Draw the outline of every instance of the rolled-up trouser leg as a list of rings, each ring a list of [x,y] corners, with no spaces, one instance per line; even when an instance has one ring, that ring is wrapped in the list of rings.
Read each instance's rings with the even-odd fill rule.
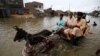
[[[67,37],[68,41],[69,40],[71,39],[71,35],[70,37],[72,29],[68,28],[69,29],[65,29],[64,32]]]

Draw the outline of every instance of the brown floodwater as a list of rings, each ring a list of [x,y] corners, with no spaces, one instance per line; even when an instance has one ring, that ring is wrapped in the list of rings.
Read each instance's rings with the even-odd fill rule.
[[[43,18],[27,18],[29,19],[21,18],[10,18],[0,19],[0,56],[22,56],[22,53],[21,52],[25,44],[25,41],[17,42],[13,42],[13,39],[16,33],[16,32],[12,27],[16,25],[22,28],[28,32],[33,34],[38,32],[44,29],[51,29],[55,25],[59,18],[60,17],[47,17]],[[56,47],[50,52],[51,56],[95,56],[95,54],[96,50],[100,48],[100,19],[99,17],[97,18],[89,16],[87,16],[87,20],[89,20],[90,18],[91,22],[90,23],[92,32],[94,33],[92,34],[87,35],[85,39],[83,39],[78,47],[74,47],[74,48],[68,43],[62,41],[61,43],[57,43],[59,44],[58,47]],[[92,25],[95,20],[98,25],[95,27],[92,26]],[[64,20],[68,19],[66,18],[68,17],[64,17]],[[42,56],[44,55],[40,55],[38,56]]]

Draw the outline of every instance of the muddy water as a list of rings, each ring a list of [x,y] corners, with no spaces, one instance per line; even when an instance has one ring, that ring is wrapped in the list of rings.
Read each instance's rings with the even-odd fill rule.
[[[60,17],[46,17],[44,18],[27,18],[29,19],[21,18],[14,18],[4,19],[0,19],[0,56],[22,56],[21,52],[23,47],[24,47],[25,43],[25,41],[19,42],[21,43],[17,42],[13,42],[13,39],[16,33],[16,32],[12,27],[16,25],[20,27],[21,27],[28,32],[33,34],[42,30],[43,29],[50,29],[55,25],[59,18]],[[100,48],[100,44],[99,46],[100,40],[100,36],[99,38],[100,34],[100,18],[96,18],[89,16],[87,16],[87,20],[89,20],[90,18],[91,22],[90,22],[92,33],[93,31],[93,34],[89,34],[88,37],[87,35],[85,39],[83,39],[78,47],[74,47],[74,48],[68,43],[61,41],[63,42],[59,43],[59,47],[58,47],[53,50],[51,50],[51,56],[95,56],[95,54],[96,50]],[[98,25],[96,27],[92,27],[92,25],[95,20]],[[64,17],[64,19],[65,21],[67,17]]]

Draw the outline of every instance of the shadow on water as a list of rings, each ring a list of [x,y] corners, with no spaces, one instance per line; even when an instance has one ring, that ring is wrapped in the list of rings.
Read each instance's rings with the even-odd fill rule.
[[[47,17],[43,18],[31,18],[27,19],[23,18],[14,18],[0,19],[0,56],[22,56],[21,52],[23,47],[25,43],[25,41],[19,42],[21,43],[15,42],[13,42],[13,39],[16,33],[16,32],[13,28],[12,30],[12,26],[19,25],[17,26],[21,27],[28,32],[33,34],[34,33],[41,31],[43,29],[47,29],[51,27],[49,26],[53,26],[57,24],[56,23],[59,19],[59,17]],[[77,47],[73,48],[69,43],[62,41],[58,43],[58,47],[56,47],[50,52],[51,56],[95,56],[95,54],[96,50],[100,48],[100,44],[99,46],[100,40],[100,36],[99,38],[100,34],[100,18],[95,18],[88,16],[87,19],[88,21],[90,18],[91,22],[90,20],[91,29],[93,33],[94,34],[89,34],[88,37],[87,35],[85,39],[81,41],[80,45]],[[98,24],[96,27],[92,27],[92,25],[94,21]],[[64,19],[65,21],[67,17],[64,17]]]

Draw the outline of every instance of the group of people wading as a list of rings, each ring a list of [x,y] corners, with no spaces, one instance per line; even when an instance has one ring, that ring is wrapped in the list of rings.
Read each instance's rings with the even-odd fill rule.
[[[71,41],[73,45],[77,46],[78,44],[79,39],[83,37],[86,37],[84,36],[88,34],[86,33],[91,33],[90,30],[90,25],[88,24],[90,21],[91,20],[87,21],[86,18],[86,14],[81,12],[77,12],[77,13],[75,16],[73,12],[71,12],[67,15],[69,15],[69,18],[65,20],[67,21],[65,23],[63,19],[63,14],[60,15],[60,19],[57,24],[56,30],[54,31],[57,31],[61,29],[64,29],[64,31],[63,31],[65,35],[65,37],[66,39]]]

